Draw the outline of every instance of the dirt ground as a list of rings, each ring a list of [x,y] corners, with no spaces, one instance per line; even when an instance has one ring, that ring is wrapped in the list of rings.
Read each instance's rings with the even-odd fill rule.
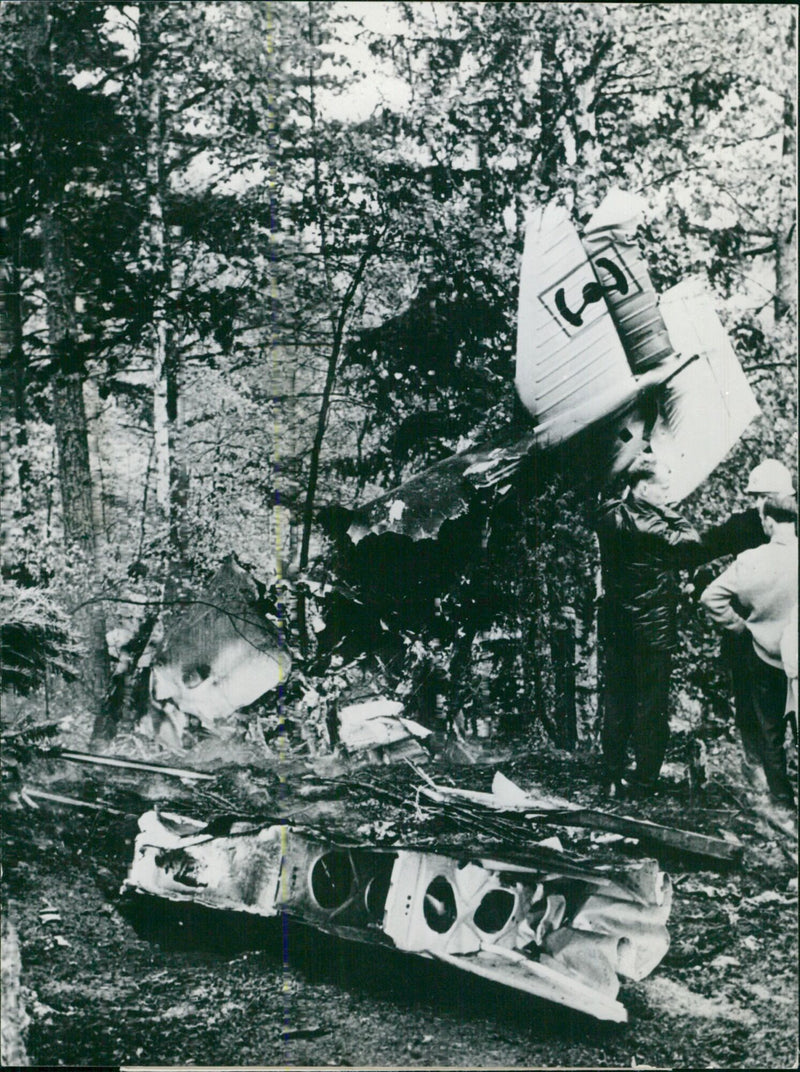
[[[758,820],[729,773],[736,765],[736,746],[723,740],[712,746],[709,787],[702,796],[677,780],[649,803],[618,806],[618,810],[711,833],[727,829],[740,837],[745,847],[742,864],[720,872],[677,858],[661,861],[676,884],[668,954],[648,980],[623,985],[619,997],[631,1014],[628,1025],[606,1024],[416,957],[341,941],[281,920],[251,920],[140,898],[125,903],[118,895],[131,855],[137,815],[158,801],[189,814],[209,814],[226,802],[242,810],[295,814],[305,822],[358,823],[364,832],[392,822],[391,808],[376,800],[344,804],[335,786],[299,797],[278,776],[269,770],[222,773],[210,791],[195,792],[167,779],[95,771],[39,760],[26,770],[26,784],[110,804],[122,813],[91,812],[49,804],[7,806],[3,818],[3,911],[18,935],[28,1058],[33,1065],[94,1066],[202,1065],[459,1067],[796,1068],[798,1052],[798,994],[796,842]],[[428,766],[434,777],[485,790],[496,768],[518,781],[597,806],[597,758],[591,754],[541,750],[528,754],[483,755],[482,762],[459,768]],[[357,774],[403,790],[412,772],[382,767]]]

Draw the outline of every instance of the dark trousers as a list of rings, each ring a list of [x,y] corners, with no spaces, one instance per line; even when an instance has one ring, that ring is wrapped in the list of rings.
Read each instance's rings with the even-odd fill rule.
[[[753,703],[751,662],[755,656],[751,635],[747,632],[738,634],[725,631],[721,639],[721,653],[730,673],[734,704],[734,720],[741,740],[745,761],[752,766],[763,766],[764,755],[762,730]]]
[[[788,775],[785,751],[785,711],[787,688],[787,678],[782,668],[774,668],[758,657],[754,650],[751,642],[743,661],[747,671],[745,714],[754,719],[758,731],[751,734],[751,744],[762,764],[771,795],[778,802],[792,807],[794,803],[794,787]]]
[[[633,746],[636,782],[645,786],[654,785],[663,762],[669,737],[668,699],[672,659],[672,652],[655,648],[628,629],[616,628],[607,633],[604,640],[604,717],[601,740],[608,781],[619,779],[624,773],[629,742]]]

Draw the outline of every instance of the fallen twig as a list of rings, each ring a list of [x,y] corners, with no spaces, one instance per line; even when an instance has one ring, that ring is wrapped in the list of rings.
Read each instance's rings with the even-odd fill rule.
[[[214,780],[217,775],[182,768],[166,766],[135,760],[64,750],[56,750],[49,755],[68,761],[133,770],[142,771],[187,779],[204,780]]]
[[[101,811],[122,816],[128,813],[108,805],[84,801],[76,798],[48,792],[25,786],[20,791],[20,798],[24,800],[29,797],[31,801],[41,800],[73,807],[77,807]]]

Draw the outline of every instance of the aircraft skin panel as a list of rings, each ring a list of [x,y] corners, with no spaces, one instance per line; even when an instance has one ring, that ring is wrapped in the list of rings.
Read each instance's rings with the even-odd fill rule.
[[[632,373],[596,276],[565,208],[552,204],[532,212],[528,218],[521,273],[516,366],[516,384],[522,403],[538,421],[548,419],[550,440],[557,441],[574,432],[572,420],[569,433],[559,428],[559,418],[600,393],[634,382]]]
[[[661,311],[673,344],[683,353],[695,353],[700,356],[665,385],[659,416],[651,438],[653,450],[665,459],[672,470],[670,499],[677,503],[695,490],[729,453],[751,421],[760,414],[760,409],[709,295],[698,277],[693,277],[672,288],[661,297]]]
[[[606,351],[599,350],[591,339],[586,345],[580,346],[565,345],[553,353],[552,358],[546,361],[542,361],[539,373],[535,378],[537,382],[543,382],[554,377],[555,373],[563,370],[572,365],[572,372],[606,358]],[[584,355],[589,354],[588,362]]]
[[[586,399],[587,388],[592,388],[591,395],[605,394],[605,390],[600,389],[606,387],[605,381],[606,371],[603,367],[594,375],[588,375],[589,368],[581,368],[574,371],[550,390],[559,390],[558,398],[548,406],[544,406],[542,410],[542,417],[549,416],[549,411],[553,409],[558,405],[569,403],[569,417],[573,414],[579,403],[583,403]],[[578,377],[578,381],[568,390],[570,383]],[[617,386],[615,381],[610,386]]]

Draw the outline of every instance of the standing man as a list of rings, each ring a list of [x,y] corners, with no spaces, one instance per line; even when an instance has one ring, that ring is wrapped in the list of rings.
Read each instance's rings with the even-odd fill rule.
[[[724,522],[703,533],[695,561],[700,564],[725,556],[735,555],[769,542],[762,523],[761,511],[766,500],[795,495],[790,470],[776,459],[765,459],[751,471],[745,491],[753,505],[746,510],[732,515]],[[721,640],[721,656],[729,671],[733,695],[735,723],[742,743],[742,758],[743,772],[750,782],[757,786],[765,787],[762,758],[761,731],[751,700],[749,659],[752,643],[746,631],[738,633],[726,629]],[[695,594],[699,599],[710,579],[706,568],[695,573]]]
[[[740,554],[729,568],[705,589],[701,599],[712,620],[734,634],[748,635],[750,642],[745,649],[747,698],[755,718],[754,746],[763,767],[773,804],[779,811],[779,818],[792,820],[794,813],[794,788],[788,776],[784,746],[787,681],[781,657],[781,641],[797,602],[798,566],[798,542],[795,530],[797,510],[793,496],[780,498],[769,497],[761,505],[762,524],[769,542]]]
[[[668,702],[673,653],[677,645],[678,568],[692,564],[699,545],[699,535],[683,517],[665,505],[669,490],[669,469],[650,452],[638,455],[626,475],[627,488],[622,498],[601,503],[596,526],[599,537],[604,594],[600,625],[605,667],[604,712],[602,739],[606,784],[610,797],[621,797],[628,788],[636,795],[647,795],[654,790],[669,738]],[[626,781],[624,776],[629,741],[633,745],[636,767]]]
[[[767,542],[761,519],[761,508],[768,497],[779,498],[794,495],[793,479],[789,470],[776,459],[766,459],[758,464],[750,473],[745,492],[752,504],[748,509],[733,514],[724,522],[703,532],[695,560],[699,564],[727,555],[737,555],[746,550]]]

